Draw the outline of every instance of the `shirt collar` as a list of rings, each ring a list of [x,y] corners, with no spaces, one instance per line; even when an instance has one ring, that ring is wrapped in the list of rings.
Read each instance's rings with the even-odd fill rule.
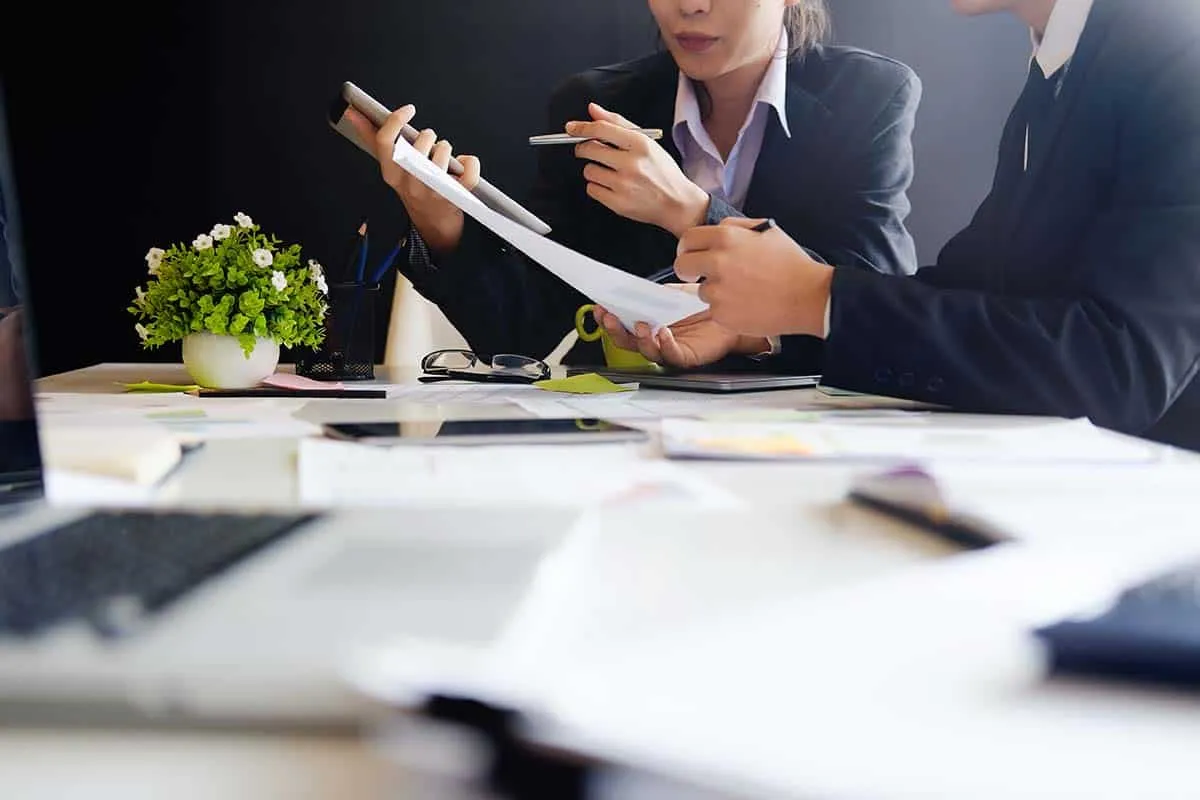
[[[786,135],[791,136],[786,113],[789,39],[786,29],[784,29],[772,58],[758,88],[750,114],[761,104],[773,108]],[[676,97],[673,130],[678,131],[682,126],[692,129],[694,139],[702,125],[702,117],[694,87],[687,75],[680,70]]]
[[[1034,47],[1034,57],[1047,77],[1057,72],[1071,60],[1082,37],[1094,0],[1057,0],[1051,14],[1044,34],[1040,39],[1031,31]],[[1147,3],[1153,0],[1140,0]]]

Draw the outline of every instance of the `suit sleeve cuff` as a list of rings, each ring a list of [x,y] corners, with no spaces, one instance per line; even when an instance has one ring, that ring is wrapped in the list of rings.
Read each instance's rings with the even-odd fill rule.
[[[742,218],[746,215],[725,201],[716,197],[709,193],[709,202],[705,217],[704,225],[717,225],[724,219],[730,217]]]
[[[763,360],[767,358],[779,355],[782,351],[782,342],[781,337],[777,336],[767,336],[768,344],[768,349],[749,356],[752,360],[759,361]]]

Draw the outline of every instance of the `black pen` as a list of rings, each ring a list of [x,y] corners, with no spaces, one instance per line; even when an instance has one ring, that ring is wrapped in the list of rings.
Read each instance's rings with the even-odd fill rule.
[[[672,266],[651,274],[646,279],[654,283],[662,284],[669,282],[673,282],[678,279]],[[776,226],[776,224],[773,218],[768,218],[756,225],[749,230],[756,232],[765,232]],[[697,282],[703,282],[704,278],[701,276]]]

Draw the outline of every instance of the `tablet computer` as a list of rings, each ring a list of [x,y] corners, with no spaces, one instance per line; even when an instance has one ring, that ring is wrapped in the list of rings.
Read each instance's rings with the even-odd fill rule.
[[[820,382],[821,375],[789,375],[743,372],[721,372],[653,370],[616,370],[601,367],[578,370],[582,372],[595,372],[617,382],[636,382],[643,388],[656,388],[686,391],[726,393],[765,391],[808,388],[815,388]]]
[[[374,158],[376,153],[372,142],[361,142],[355,129],[344,117],[346,110],[353,107],[379,128],[384,124],[391,111],[353,83],[344,81],[341,91],[331,104],[328,113],[328,122],[338,132]],[[482,178],[472,193],[482,202],[493,210],[541,235],[547,235],[551,230],[549,225]],[[411,143],[416,139],[419,132],[409,124],[400,133]],[[452,157],[448,170],[454,175],[462,174],[462,164]]]
[[[323,427],[329,437],[376,445],[414,445],[418,446],[528,444],[560,444],[638,442],[646,441],[649,437],[645,431],[594,418],[560,419],[538,419],[518,418],[512,419],[446,421],[437,423],[372,422],[327,424]]]

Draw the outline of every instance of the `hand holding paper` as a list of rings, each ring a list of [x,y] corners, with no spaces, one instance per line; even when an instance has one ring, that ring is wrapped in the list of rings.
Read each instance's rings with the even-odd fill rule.
[[[705,310],[708,306],[693,294],[662,286],[585,256],[525,228],[489,208],[419,153],[401,137],[396,143],[393,153],[394,162],[493,232],[596,303],[602,305],[621,320],[631,330],[637,322],[644,322],[654,327],[669,325]]]

